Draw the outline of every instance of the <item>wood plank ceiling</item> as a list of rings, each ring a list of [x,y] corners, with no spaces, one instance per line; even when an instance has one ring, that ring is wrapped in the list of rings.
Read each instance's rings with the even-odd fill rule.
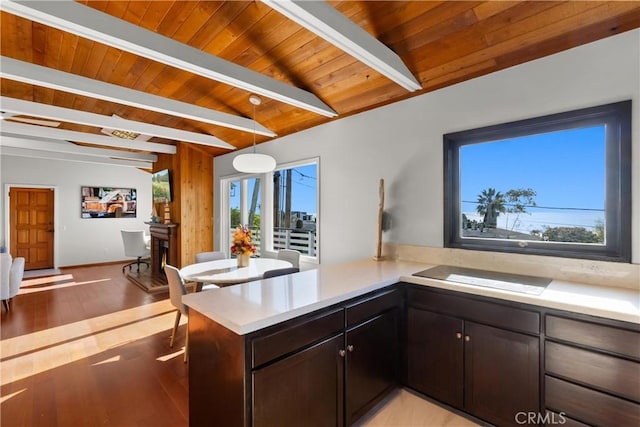
[[[259,1],[84,1],[79,3],[192,47],[314,94],[339,115],[332,118],[262,96],[263,103],[256,110],[256,121],[280,137],[333,120],[421,94],[629,30],[640,27],[640,1],[508,1],[329,1],[331,6],[397,53],[422,86],[421,90],[410,92]],[[248,100],[250,92],[203,77],[38,23],[2,11],[0,55],[249,119],[253,116],[253,107]],[[250,146],[253,140],[253,133],[161,113],[3,78],[0,82],[2,96],[111,116],[115,114],[127,119],[214,136],[238,148]],[[100,128],[64,122],[58,128],[100,134]],[[198,146],[215,156],[229,152],[226,148]],[[257,134],[256,143],[270,141],[270,137]],[[152,138],[152,142],[177,143],[167,138]]]

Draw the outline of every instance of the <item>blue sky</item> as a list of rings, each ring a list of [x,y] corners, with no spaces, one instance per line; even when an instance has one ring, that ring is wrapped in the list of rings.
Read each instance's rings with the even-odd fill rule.
[[[316,193],[317,193],[317,165],[307,165],[294,168],[292,178],[292,210],[310,213],[317,213]]]
[[[482,190],[492,187],[504,194],[508,189],[531,188],[538,192],[535,201],[539,207],[578,208],[603,210],[605,206],[605,126],[595,126],[536,135],[480,144],[474,144],[462,147],[460,154],[461,186],[461,200],[475,202]],[[548,209],[529,209],[532,213],[543,212],[555,212],[559,214],[589,217],[591,222],[595,217],[604,217],[604,212],[546,210]],[[477,205],[473,203],[463,203],[462,208],[463,212],[474,212]]]

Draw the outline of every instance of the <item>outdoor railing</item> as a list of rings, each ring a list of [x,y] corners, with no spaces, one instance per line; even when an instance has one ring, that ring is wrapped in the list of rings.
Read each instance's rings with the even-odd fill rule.
[[[276,251],[280,249],[291,249],[299,251],[303,255],[312,256],[316,256],[317,250],[317,237],[315,231],[304,231],[293,229],[274,229],[273,236],[273,249]],[[253,242],[256,247],[256,256],[260,256],[261,248],[260,231],[256,228],[252,228],[252,233]],[[230,229],[230,241],[233,241],[232,236],[235,228]]]

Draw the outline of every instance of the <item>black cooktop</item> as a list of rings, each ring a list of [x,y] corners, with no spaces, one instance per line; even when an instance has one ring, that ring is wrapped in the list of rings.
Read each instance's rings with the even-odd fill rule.
[[[467,268],[441,265],[413,274],[416,276],[442,280],[470,285],[500,289],[509,291],[536,295],[540,295],[550,283],[552,279],[541,277],[522,275]]]

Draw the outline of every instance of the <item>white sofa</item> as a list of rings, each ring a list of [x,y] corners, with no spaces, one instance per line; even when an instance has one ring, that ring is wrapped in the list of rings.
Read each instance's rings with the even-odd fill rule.
[[[0,253],[0,297],[6,310],[9,311],[9,301],[18,293],[24,274],[25,258],[19,257],[12,259],[11,255],[7,253]]]

